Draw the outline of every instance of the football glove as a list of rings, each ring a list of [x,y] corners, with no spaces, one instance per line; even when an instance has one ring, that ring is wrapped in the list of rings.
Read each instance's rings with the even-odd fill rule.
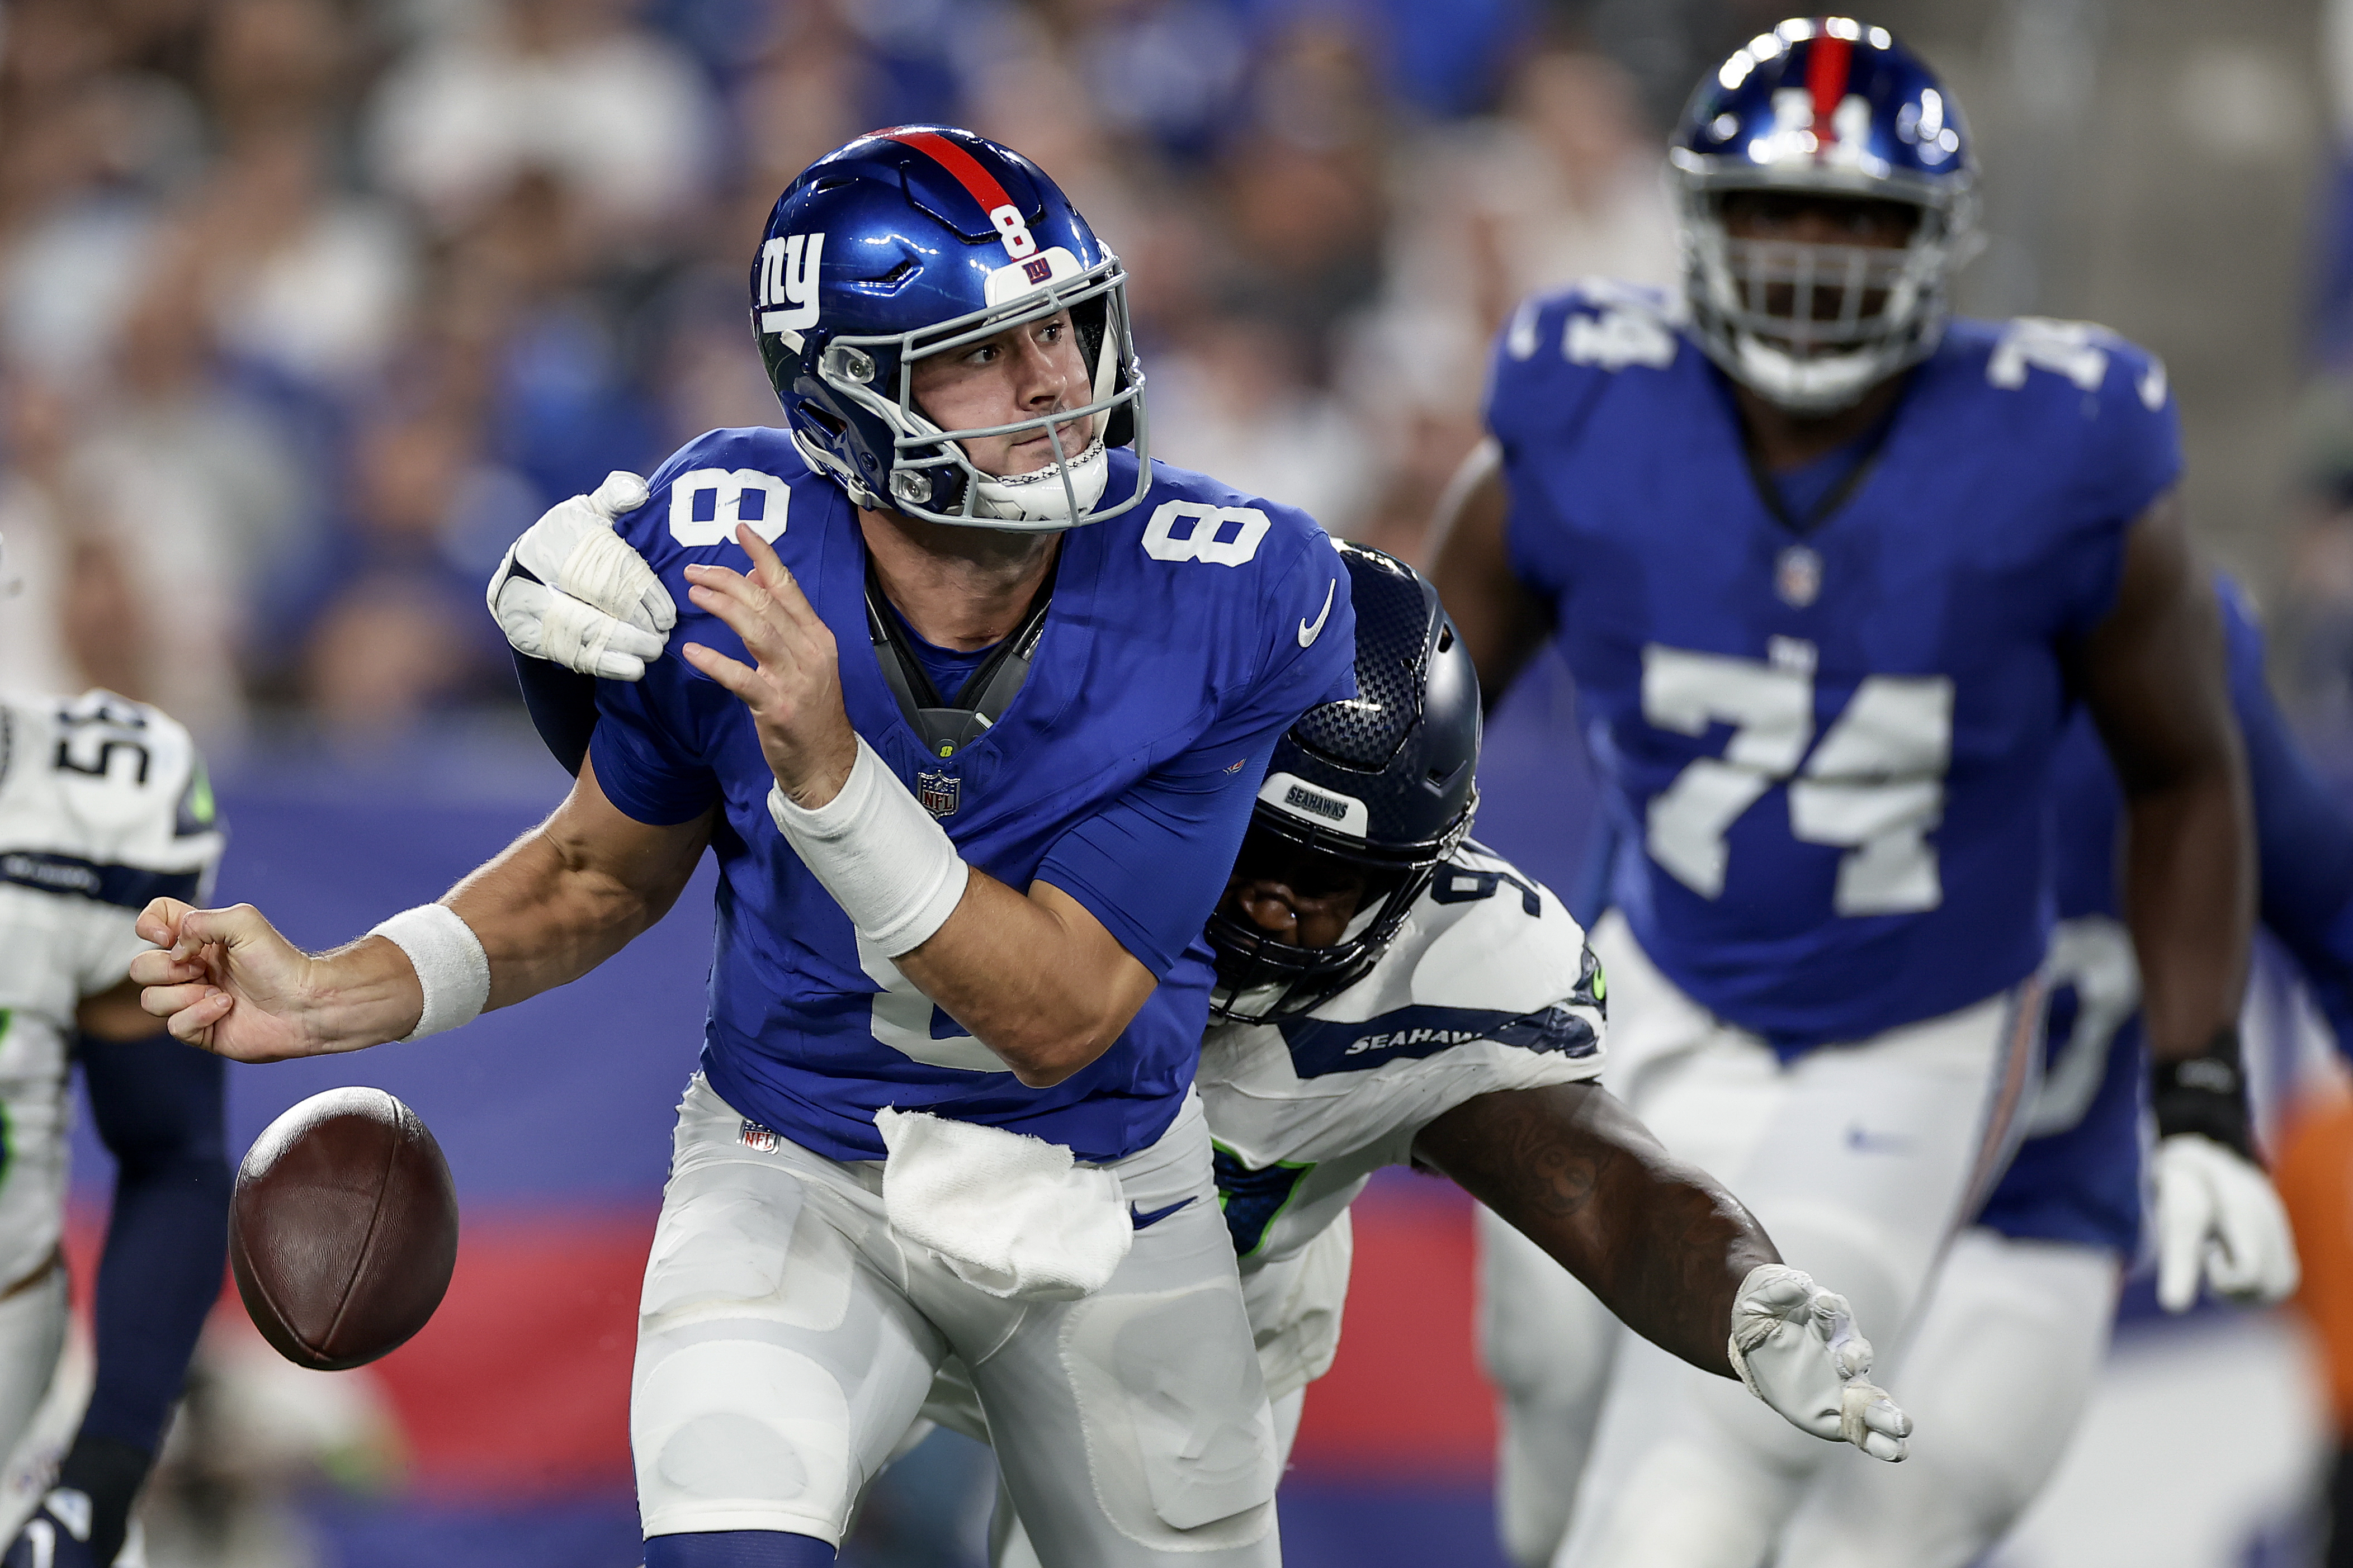
[[[2178,1132],[2159,1139],[2154,1155],[2155,1212],[2158,1261],[2158,1300],[2168,1312],[2184,1311],[2196,1301],[2201,1279],[2219,1295],[2233,1300],[2269,1303],[2284,1300],[2297,1288],[2300,1271],[2294,1238],[2284,1206],[2263,1170],[2242,1153],[2200,1133]]]
[[[107,1568],[100,1561],[91,1542],[93,1506],[90,1495],[77,1489],[60,1486],[50,1490],[0,1560],[0,1568]]]
[[[1912,1422],[1883,1390],[1866,1379],[1873,1353],[1868,1341],[1856,1330],[1847,1300],[1821,1289],[1804,1272],[1782,1264],[1759,1265],[1746,1276],[1734,1303],[1728,1352],[1731,1363],[1748,1390],[1799,1428],[1827,1440],[1850,1442],[1874,1458],[1894,1463],[1905,1458]]]
[[[550,509],[512,544],[490,581],[486,595],[489,608],[515,650],[598,678],[635,681],[662,651],[678,616],[672,597],[643,559],[613,531],[617,517],[644,505],[649,494],[645,480],[634,474],[614,470],[591,494],[574,496]]]

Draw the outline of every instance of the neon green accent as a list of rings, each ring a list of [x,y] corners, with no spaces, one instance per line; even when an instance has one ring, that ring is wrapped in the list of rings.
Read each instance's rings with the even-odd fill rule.
[[[199,756],[195,762],[190,789],[191,815],[196,822],[208,826],[213,824],[216,816],[216,805],[206,768]]]

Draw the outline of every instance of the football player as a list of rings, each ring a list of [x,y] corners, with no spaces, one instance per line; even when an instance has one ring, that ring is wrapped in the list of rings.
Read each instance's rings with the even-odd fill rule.
[[[1611,984],[1613,1088],[1669,1150],[1711,1171],[1748,1203],[1792,1264],[1839,1282],[1865,1323],[1905,1323],[1955,1218],[1973,1213],[2010,1155],[2036,1064],[2049,869],[2043,811],[2050,761],[2078,698],[2095,721],[2126,793],[2127,920],[2144,977],[2161,1169],[2197,1167],[2197,1180],[2161,1185],[2160,1235],[2199,1255],[2215,1217],[2257,1191],[2235,1029],[2253,903],[2245,784],[2212,599],[2193,566],[2177,495],[2179,437],[2162,366],[2101,329],[2047,321],[1947,322],[1947,284],[1974,241],[1970,148],[1951,95],[1883,30],[1837,17],[1787,22],[1735,54],[1702,84],[1672,144],[1688,266],[1680,300],[1602,284],[1529,302],[1507,326],[1493,364],[1486,444],[1451,498],[1434,575],[1492,693],[1556,633],[1620,842],[1593,944]],[[1677,1360],[1621,1334],[1592,1296],[1505,1226],[1483,1226],[1489,1361],[1504,1395],[1501,1492],[1510,1555],[1568,1568],[1753,1568],[1826,1458]]]
[[[1966,1568],[2004,1536],[2059,1466],[2106,1352],[2119,1280],[2143,1248],[2142,1083],[2147,1079],[2138,971],[2122,914],[2116,846],[2123,800],[2116,776],[2087,717],[2070,724],[2054,763],[2053,814],[2059,922],[2044,973],[2053,990],[2046,1072],[2019,1155],[1939,1268],[1917,1324],[1897,1359],[1908,1405],[1931,1431],[1900,1478],[1829,1471],[1790,1521],[1782,1557],[1817,1568],[1857,1568],[1897,1560],[1924,1568]],[[2259,852],[2262,923],[2295,959],[2342,1050],[2353,1044],[2353,822],[2297,753],[2265,683],[2263,636],[2233,584],[2216,583],[2228,644],[2231,700],[2246,747]],[[2204,1247],[2216,1247],[2211,1278],[2224,1293],[2275,1300],[2295,1288],[2298,1268],[2291,1237],[2269,1189],[2237,1178],[2257,1151],[2190,1133],[2156,1173],[2159,1184],[2229,1183],[2214,1237],[2160,1243],[2159,1303],[2178,1312],[2195,1300]],[[2181,1224],[2200,1208],[2160,1189],[2157,1221]]]
[[[631,1433],[649,1568],[768,1568],[831,1563],[856,1489],[902,1439],[949,1354],[972,1367],[1008,1488],[1048,1563],[1235,1568],[1276,1563],[1274,1437],[1192,1080],[1213,973],[1198,934],[1219,895],[1275,742],[1306,708],[1354,692],[1349,582],[1328,537],[1301,512],[1149,460],[1122,268],[1044,173],[1008,149],[954,128],[903,127],[863,136],[811,164],[777,202],[751,270],[752,321],[786,423],[700,437],[659,468],[641,503],[554,574],[556,589],[591,588],[651,567],[679,633],[633,682],[603,681],[586,763],[557,812],[447,896],[326,955],[299,953],[255,910],[151,905],[134,972],[179,1038],[259,1061],[422,1037],[581,974],[664,912],[708,847],[719,859],[718,931],[702,1068],[688,1087],[641,1304]]]
[[[187,731],[155,709],[97,689],[71,700],[0,700],[0,1125],[5,1131],[0,1185],[0,1527],[10,1540],[4,1568],[94,1568],[115,1562],[206,1317],[220,1291],[231,1181],[225,1150],[223,1063],[158,1035],[125,972],[145,944],[132,930],[137,912],[157,895],[196,900],[209,885],[224,842],[206,774]],[[60,1358],[68,1332],[68,1282],[61,1250],[67,1194],[71,1066],[79,1059],[100,1138],[117,1160],[117,1178],[95,1292],[95,1382],[80,1385]]]
[[[1341,544],[1357,610],[1356,697],[1310,710],[1277,745],[1226,891],[1205,932],[1219,974],[1198,1079],[1216,1153],[1217,1183],[1285,1461],[1308,1384],[1331,1366],[1352,1257],[1348,1206],[1380,1166],[1410,1163],[1449,1174],[1582,1279],[1635,1330],[1696,1365],[1745,1382],[1796,1426],[1901,1459],[1910,1423],[1866,1377],[1871,1355],[1841,1301],[1788,1268],[1735,1198],[1700,1172],[1668,1156],[1599,1084],[1603,982],[1577,926],[1549,891],[1470,841],[1480,729],[1476,672],[1426,580],[1383,552]],[[543,738],[569,770],[583,765],[586,732],[548,671],[519,661]],[[591,497],[554,508],[517,546],[518,555],[559,560],[604,519]],[[926,1415],[986,1443],[989,1431],[960,1361],[944,1366]],[[991,1555],[1001,1568],[1034,1562],[1009,1505],[998,1509]],[[559,612],[595,643],[633,636],[577,599]],[[565,595],[542,594],[520,642]],[[642,583],[608,595],[624,611],[642,604]],[[627,474],[606,489],[635,494]]]

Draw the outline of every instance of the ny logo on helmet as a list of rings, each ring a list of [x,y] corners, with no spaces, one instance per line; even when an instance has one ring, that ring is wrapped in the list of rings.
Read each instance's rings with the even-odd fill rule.
[[[783,306],[786,309],[764,309],[759,321],[763,332],[796,333],[816,325],[818,316],[818,270],[825,236],[820,232],[772,238],[765,242],[761,254],[759,296],[762,306]]]

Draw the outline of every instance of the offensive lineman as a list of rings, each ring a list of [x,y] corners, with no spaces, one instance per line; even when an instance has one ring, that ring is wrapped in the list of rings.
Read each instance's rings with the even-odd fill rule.
[[[682,448],[585,573],[593,579],[642,554],[680,611],[678,641],[632,684],[604,683],[586,765],[555,815],[448,895],[326,956],[298,953],[256,911],[151,905],[134,972],[176,1037],[241,1059],[273,1059],[422,1037],[581,974],[665,911],[708,845],[720,860],[718,940],[702,1070],[689,1085],[641,1304],[631,1428],[649,1568],[802,1568],[831,1562],[856,1489],[905,1433],[948,1354],[973,1367],[1010,1490],[1048,1564],[1253,1568],[1276,1563],[1274,1438],[1191,1080],[1212,973],[1197,934],[1220,891],[1274,742],[1307,707],[1353,692],[1354,614],[1332,542],[1304,514],[1149,461],[1121,265],[1034,164],[967,132],[913,126],[863,136],[810,166],[778,200],[752,274],[754,326],[788,427],[714,432]]]
[[[209,887],[224,842],[204,765],[186,731],[157,710],[98,689],[75,699],[0,700],[0,1519],[13,1537],[0,1568],[94,1568],[115,1562],[223,1271],[229,1194],[222,1062],[158,1036],[125,972],[144,944],[132,929],[137,911],[157,895],[195,900]],[[95,1295],[96,1364],[85,1407],[62,1366],[69,1291],[61,1250],[67,1194],[71,1066],[79,1058],[96,1129],[119,1167]]]
[[[1862,1568],[1899,1559],[1918,1568],[1968,1568],[2006,1535],[2059,1466],[2106,1355],[2118,1284],[2144,1247],[2143,1051],[2137,967],[2121,919],[2116,848],[2122,801],[2116,776],[2086,718],[2070,725],[2054,763],[2052,800],[2059,922],[2044,973],[2054,992],[2046,1075],[2019,1152],[1973,1225],[1954,1240],[1898,1358],[1908,1405],[1936,1433],[1896,1477],[1826,1472],[1792,1519],[1781,1548],[1788,1560],[1820,1568]],[[2353,824],[2298,755],[2265,683],[2263,636],[2233,584],[2215,583],[2228,644],[2230,698],[2246,749],[2260,861],[2263,924],[2295,958],[2343,1052],[2353,1046]],[[2295,1288],[2297,1259],[2278,1201],[2266,1185],[2239,1183],[2219,1215],[2214,1287],[2224,1294],[2276,1301]],[[2177,1312],[2194,1301],[2201,1257],[2195,1239],[2160,1246],[2159,1303]],[[2253,1144],[2179,1149],[2158,1180],[2199,1179],[2201,1166],[2256,1162]],[[2179,1222],[2185,1205],[2159,1203],[2154,1217]]]
[[[1794,1264],[1841,1282],[1863,1322],[1907,1321],[1950,1224],[1974,1207],[2008,1155],[2034,1063],[2045,936],[2044,778],[2073,696],[2088,705],[2127,788],[2128,922],[2140,957],[2160,1131],[2233,1144],[2246,1115],[2234,1028],[2252,903],[2243,766],[2230,720],[2212,605],[2191,566],[2177,500],[2178,437],[2161,366],[2099,330],[2035,321],[1945,327],[1946,282],[1973,240],[1970,158],[1957,110],[1937,81],[1883,30],[1840,18],[1788,21],[1732,57],[1694,96],[1671,154],[1683,207],[1687,277],[1681,303],[1604,285],[1525,305],[1498,345],[1488,407],[1493,435],[1452,497],[1435,576],[1493,693],[1556,625],[1621,846],[1593,943],[1611,983],[1615,1087],[1664,1144],[1739,1191]],[[1517,1237],[1488,1223],[1485,1338],[1504,1397],[1503,1522],[1515,1561],[1569,1568],[1754,1568],[1824,1458],[1668,1357],[1617,1333],[1598,1303]],[[2201,1245],[2221,1187],[2263,1181],[2236,1157],[2165,1190],[2185,1211],[2160,1229]]]

